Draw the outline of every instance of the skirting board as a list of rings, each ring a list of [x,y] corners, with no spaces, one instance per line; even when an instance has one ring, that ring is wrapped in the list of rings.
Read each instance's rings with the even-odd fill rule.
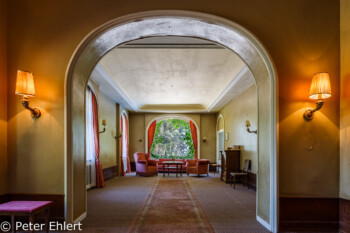
[[[264,226],[267,230],[271,231],[271,225],[269,224],[258,216],[256,216],[257,221]]]
[[[340,216],[339,221],[339,232],[343,233],[350,232],[350,200],[344,199],[345,198],[340,198],[339,205],[339,212]]]
[[[78,223],[82,221],[86,218],[87,214],[87,212],[84,212],[82,215],[75,220],[74,219],[74,223]]]
[[[322,231],[327,232],[339,232],[339,198],[335,197],[299,197],[283,196],[279,198],[279,232],[296,232],[300,231],[305,232],[307,231],[318,232]]]
[[[117,172],[118,168],[117,166],[113,166],[108,168],[103,169],[103,173],[104,179],[105,181],[113,178],[116,176],[117,176]]]

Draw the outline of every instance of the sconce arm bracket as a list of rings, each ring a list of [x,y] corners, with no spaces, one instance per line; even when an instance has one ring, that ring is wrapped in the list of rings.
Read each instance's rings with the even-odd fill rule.
[[[252,132],[248,126],[247,129],[248,134],[249,133],[253,133],[257,134],[257,130],[253,131]]]
[[[99,134],[104,133],[106,131],[105,126],[103,130],[99,132]]]
[[[320,100],[317,100],[316,104],[316,108],[308,110],[305,111],[304,115],[304,119],[308,121],[312,120],[314,116],[314,112],[315,112],[321,109],[324,103],[324,100],[322,99],[318,99]]]
[[[122,135],[119,135],[114,137],[116,139],[118,139],[122,137]]]
[[[30,107],[29,104],[29,99],[27,97],[23,97],[21,102],[22,102],[23,107],[26,109],[27,109],[31,112],[31,116],[34,118],[39,118],[41,115],[41,111],[39,109]]]

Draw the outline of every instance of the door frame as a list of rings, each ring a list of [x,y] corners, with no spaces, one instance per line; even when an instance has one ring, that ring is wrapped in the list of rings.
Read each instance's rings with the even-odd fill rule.
[[[220,165],[221,163],[221,159],[219,159],[220,157],[221,155],[219,149],[219,144],[220,146],[219,139],[219,134],[222,133],[223,135],[223,139],[225,144],[225,138],[224,131],[225,133],[224,129],[221,129],[217,131],[217,137],[216,150],[217,154],[216,157],[216,161],[217,165],[219,160],[220,160]]]

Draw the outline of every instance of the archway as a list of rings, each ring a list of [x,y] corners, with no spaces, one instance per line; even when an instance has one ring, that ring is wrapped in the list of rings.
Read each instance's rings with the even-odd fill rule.
[[[90,74],[99,60],[111,49],[123,43],[142,38],[156,36],[178,36],[199,38],[215,42],[235,52],[247,65],[255,78],[258,94],[258,158],[259,164],[257,198],[257,220],[270,230],[277,231],[278,192],[277,185],[277,118],[276,89],[277,77],[273,63],[266,50],[256,37],[241,26],[230,21],[216,16],[201,13],[184,11],[151,11],[129,15],[115,19],[101,26],[87,36],[77,49],[72,58],[67,71],[66,88],[66,171],[66,221],[71,221],[82,218],[86,213],[85,167],[84,134],[84,93]]]
[[[147,133],[152,122],[160,120],[171,119],[179,119],[188,121],[192,121],[194,123],[197,133],[197,141],[198,149],[197,147],[198,153],[198,158],[200,158],[200,129],[196,121],[194,120],[190,117],[185,115],[179,114],[164,114],[153,118],[148,124],[145,131],[145,152],[149,152],[148,149],[148,133]]]
[[[216,129],[216,134],[217,138],[216,145],[216,163],[221,164],[221,156],[220,151],[224,149],[224,139],[225,127],[225,123],[224,118],[222,114],[219,114],[218,118],[217,116]]]

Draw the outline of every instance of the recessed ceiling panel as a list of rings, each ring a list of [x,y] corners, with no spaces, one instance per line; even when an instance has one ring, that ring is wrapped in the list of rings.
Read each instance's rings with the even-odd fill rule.
[[[159,107],[169,106],[171,109],[175,106],[201,106],[200,109],[207,109],[220,95],[244,66],[243,62],[236,54],[229,50],[220,48],[156,48],[116,48],[107,54],[99,63],[125,95],[128,96],[139,110],[151,110],[152,106],[159,111]]]

